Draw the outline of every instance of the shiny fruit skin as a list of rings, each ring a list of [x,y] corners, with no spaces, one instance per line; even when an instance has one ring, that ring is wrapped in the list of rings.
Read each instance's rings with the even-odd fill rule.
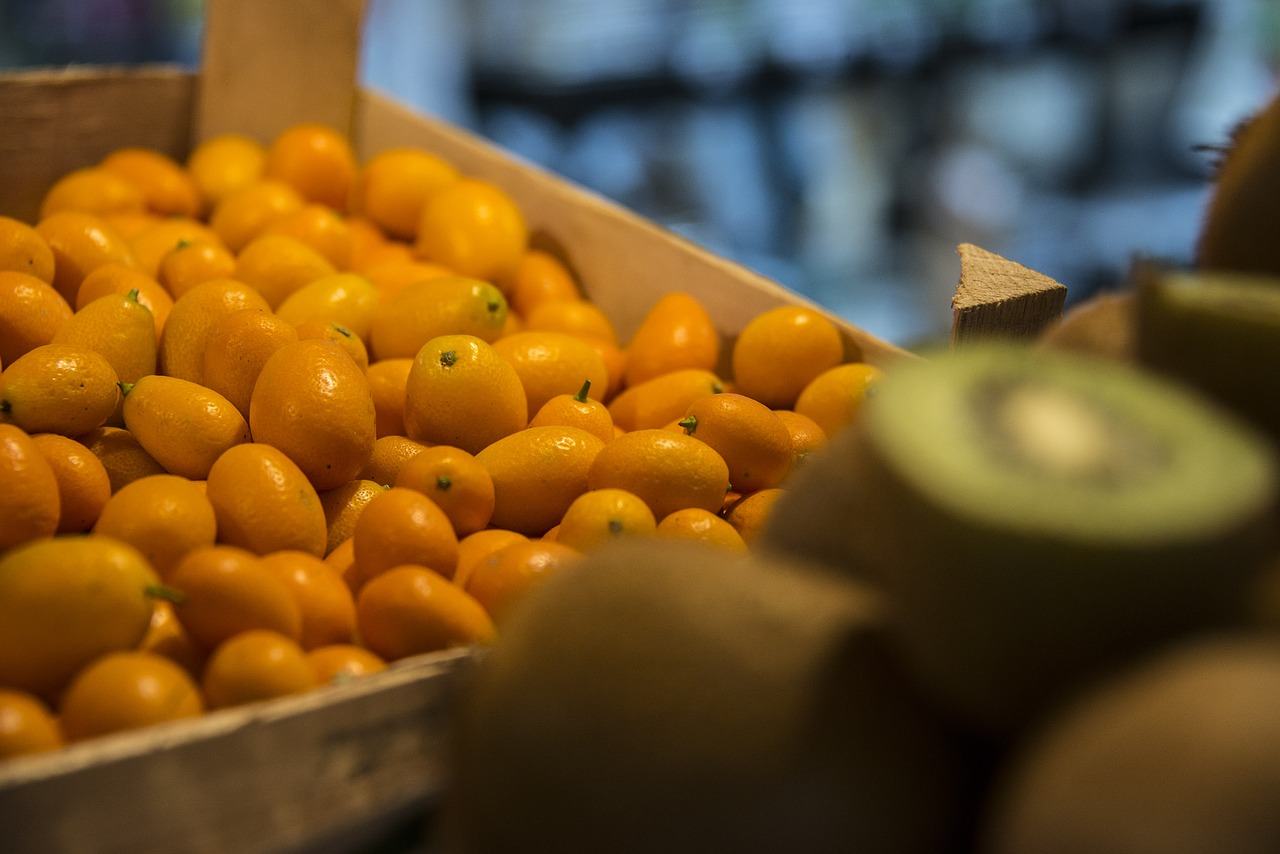
[[[406,435],[413,440],[431,444],[447,444],[475,454],[494,442],[526,427],[528,419],[528,405],[523,386],[514,369],[485,340],[467,335],[445,335],[428,341],[416,355],[406,383],[405,421]]]
[[[10,758],[55,750],[64,745],[64,739],[52,710],[44,701],[28,692],[4,688],[0,688],[0,762]]]
[[[313,338],[281,346],[263,365],[250,400],[249,425],[255,441],[270,444],[285,452],[320,491],[334,488],[358,476],[371,455],[376,437],[376,413],[368,384],[362,371],[337,344]]]
[[[242,547],[259,555],[282,549],[298,549],[318,556],[323,555],[327,542],[325,514],[318,493],[299,467],[280,449],[258,442],[233,445],[213,464],[206,482],[206,493],[216,513],[219,542]]]
[[[200,384],[163,375],[151,375],[142,378],[127,390],[123,408],[124,423],[143,448],[170,473],[195,480],[206,478],[214,462],[231,446],[249,441],[249,428],[244,418],[228,399]]]
[[[437,573],[425,568],[410,565],[392,568],[363,586],[357,598],[357,612],[361,636],[365,646],[388,662],[419,654],[492,641],[496,634],[491,619],[473,597]]]
[[[56,473],[31,436],[16,426],[0,423],[0,553],[25,542],[52,536],[60,525],[61,501]]]
[[[55,696],[84,665],[103,654],[135,647],[147,632],[153,608],[151,592],[160,580],[142,555],[131,546],[111,538],[94,535],[40,539],[12,549],[0,557],[0,684],[48,697]]]
[[[167,578],[173,567],[189,552],[200,547],[213,545],[216,539],[216,516],[203,488],[187,478],[172,474],[160,474],[142,477],[123,486],[107,500],[94,526],[94,533],[112,537],[130,544],[143,554],[161,578]]]
[[[315,677],[305,652],[295,640],[268,630],[249,630],[230,638],[211,653],[202,677],[201,686],[210,708],[219,709],[306,692],[316,686]]]
[[[67,688],[59,706],[62,729],[70,743],[165,722],[196,717],[204,712],[204,704],[198,687],[190,675],[177,664],[162,656],[148,652],[130,651],[111,653],[94,661],[76,675]]]
[[[729,469],[721,456],[707,444],[689,436],[663,429],[646,429],[623,434],[604,446],[589,469],[588,484],[591,489],[620,488],[640,496],[649,506],[656,518],[660,519],[679,509],[698,507],[714,512],[719,510],[729,486]]]
[[[791,470],[794,457],[790,432],[780,418],[765,405],[751,398],[735,393],[724,393],[702,398],[691,405],[680,422],[687,434],[708,444],[719,453],[729,468],[729,482],[732,489],[741,493],[778,486]]]
[[[120,393],[115,372],[108,360],[98,352],[86,348],[50,344],[34,348],[0,372],[0,417],[30,433],[51,432],[69,436],[81,435],[106,423],[118,406]]]
[[[595,460],[607,445],[596,436],[578,428],[551,426],[527,428],[491,444],[475,456],[489,472],[495,487],[495,507],[491,523],[496,527],[510,529],[531,537],[540,536],[561,520],[570,503],[588,489],[588,474]]]

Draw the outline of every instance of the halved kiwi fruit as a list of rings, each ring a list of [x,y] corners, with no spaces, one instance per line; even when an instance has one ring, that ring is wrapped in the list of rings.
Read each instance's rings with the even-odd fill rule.
[[[1280,640],[1273,636],[1236,636],[1202,640],[1163,651],[1060,711],[1005,769],[987,808],[981,851],[992,854],[1134,854],[1138,852],[1264,854],[1280,851],[1280,651]]]
[[[855,426],[831,441],[787,486],[758,541],[760,547],[832,566],[878,585],[894,609],[896,635],[918,683],[964,720],[995,734],[1018,732],[1058,698],[1104,670],[1180,633],[1226,624],[1240,617],[1249,585],[1272,546],[1278,472],[1271,445],[1234,419],[1171,383],[1114,361],[990,343],[895,366]]]
[[[499,641],[463,683],[455,726],[455,760],[441,834],[460,852],[844,852],[933,852],[948,850],[958,832],[964,794],[952,741],[931,710],[908,689],[883,644],[884,616],[880,599],[862,586],[684,541],[619,542],[597,551],[543,586],[513,616]]]
[[[1280,440],[1280,277],[1238,273],[1197,271],[1143,264],[1134,270],[1137,292],[1135,347],[1139,363],[1189,385],[1248,420],[1276,440]]]

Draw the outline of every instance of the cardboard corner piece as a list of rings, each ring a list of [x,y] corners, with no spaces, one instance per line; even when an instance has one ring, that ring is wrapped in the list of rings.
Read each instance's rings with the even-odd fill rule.
[[[956,248],[961,260],[960,278],[952,302],[953,312],[951,338],[952,346],[988,338],[1032,339],[1061,316],[1067,293],[1066,287],[1049,277],[973,244],[963,243]]]

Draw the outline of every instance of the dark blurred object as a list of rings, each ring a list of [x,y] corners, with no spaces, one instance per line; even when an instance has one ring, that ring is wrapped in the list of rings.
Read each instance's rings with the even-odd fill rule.
[[[0,68],[78,64],[132,64],[148,62],[171,62],[192,66],[198,58],[200,25],[204,4],[198,0],[14,0],[0,5]]]

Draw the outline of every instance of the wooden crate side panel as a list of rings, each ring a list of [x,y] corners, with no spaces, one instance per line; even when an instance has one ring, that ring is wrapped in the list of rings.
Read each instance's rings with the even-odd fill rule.
[[[187,154],[191,130],[191,110],[195,81],[194,74],[175,67],[156,66],[133,68],[75,68],[0,75],[0,213],[32,223],[38,214],[40,200],[54,180],[73,169],[93,164],[113,149],[126,145],[148,146],[180,158]]]
[[[471,655],[463,651],[420,656],[349,684],[112,737],[0,765],[0,848],[9,854],[57,851],[103,853],[149,851],[252,854],[309,848],[328,839],[350,836],[408,810],[423,808],[445,789],[445,716],[454,673]]]
[[[773,281],[718,256],[619,205],[507,153],[468,132],[423,116],[381,94],[364,88],[357,102],[356,143],[362,159],[395,146],[418,146],[432,150],[457,165],[464,173],[494,181],[509,191],[525,213],[536,236],[556,245],[581,278],[587,292],[617,323],[619,336],[626,341],[654,301],[665,292],[682,289],[702,299],[727,341],[759,312],[784,304],[801,304],[819,308],[815,303]],[[835,317],[851,351],[878,365],[904,354],[903,350]]]

